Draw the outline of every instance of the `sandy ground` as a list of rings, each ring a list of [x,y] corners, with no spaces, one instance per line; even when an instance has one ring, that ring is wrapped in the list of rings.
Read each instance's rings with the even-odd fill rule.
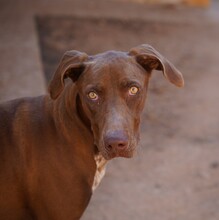
[[[40,43],[42,47],[42,54],[45,72],[51,72],[64,49],[77,49],[90,53],[94,53],[109,49],[127,50],[131,47],[143,43],[151,44],[172,61],[182,71],[186,83],[184,89],[178,89],[166,81],[160,72],[154,72],[149,89],[147,104],[142,116],[141,143],[134,159],[115,159],[109,162],[106,175],[101,184],[94,194],[87,210],[82,218],[84,220],[189,220],[219,220],[219,119],[218,115],[219,109],[219,76],[218,72],[219,66],[219,27],[218,5],[216,2],[213,9],[207,10],[191,10],[170,7],[149,11],[150,19],[145,15],[137,17],[138,11],[142,11],[141,6],[137,6],[132,3],[123,3],[123,16],[118,16],[118,9],[113,10],[116,4],[104,1],[97,7],[92,6],[97,1],[91,1],[89,13],[101,11],[101,7],[108,7],[107,19],[98,20],[96,15],[94,20],[84,13],[78,20],[77,14],[72,17],[42,14],[37,19],[37,27],[41,32]],[[83,1],[77,5],[81,7],[87,3]],[[130,8],[134,11],[128,16]],[[117,20],[109,20],[114,16]],[[71,27],[77,25],[77,29]]]

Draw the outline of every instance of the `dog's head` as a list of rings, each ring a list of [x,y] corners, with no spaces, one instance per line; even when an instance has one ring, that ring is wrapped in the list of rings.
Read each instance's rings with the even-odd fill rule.
[[[160,70],[169,81],[177,86],[182,87],[184,83],[182,75],[173,65],[150,45],[141,45],[127,52],[110,51],[93,56],[88,56],[87,54],[76,51],[69,51],[65,53],[55,74],[49,86],[50,95],[54,100],[58,97],[64,88],[64,79],[69,76],[77,88],[78,96],[77,104],[80,108],[79,114],[82,114],[88,123],[93,133],[94,139],[94,143],[105,158],[108,159],[119,156],[128,158],[132,157],[139,140],[139,131],[140,115],[143,109],[146,97],[148,84],[151,73],[153,69]]]

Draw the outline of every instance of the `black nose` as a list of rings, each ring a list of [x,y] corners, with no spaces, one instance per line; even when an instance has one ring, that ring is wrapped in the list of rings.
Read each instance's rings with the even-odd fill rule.
[[[115,130],[117,131],[112,131],[107,133],[104,139],[106,149],[109,150],[126,150],[128,147],[128,135],[122,130]]]

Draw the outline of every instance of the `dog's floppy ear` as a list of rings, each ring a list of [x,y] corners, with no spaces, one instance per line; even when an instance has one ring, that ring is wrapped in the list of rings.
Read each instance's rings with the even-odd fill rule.
[[[177,68],[165,58],[157,51],[151,46],[146,44],[145,44],[138,46],[130,50],[129,55],[134,56],[136,60],[146,71],[150,72],[154,69],[163,71],[164,76],[172,83],[177,86],[179,87],[183,87],[184,86],[184,82],[183,77],[179,70],[175,69]]]
[[[83,62],[87,60],[89,56],[85,53],[79,52],[80,51],[70,50],[72,51],[67,51],[63,56],[55,73],[49,85],[49,92],[52,99],[56,99],[61,93],[64,88],[64,79],[68,77],[72,79],[74,83],[78,78],[85,68],[85,64]]]

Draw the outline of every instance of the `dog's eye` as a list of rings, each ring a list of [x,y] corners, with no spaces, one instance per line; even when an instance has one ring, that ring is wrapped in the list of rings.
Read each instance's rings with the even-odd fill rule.
[[[88,93],[88,97],[92,100],[94,100],[94,101],[98,99],[98,95],[94,92],[93,91]]]
[[[139,89],[138,87],[134,86],[132,86],[129,90],[129,95],[136,95],[138,93]]]

